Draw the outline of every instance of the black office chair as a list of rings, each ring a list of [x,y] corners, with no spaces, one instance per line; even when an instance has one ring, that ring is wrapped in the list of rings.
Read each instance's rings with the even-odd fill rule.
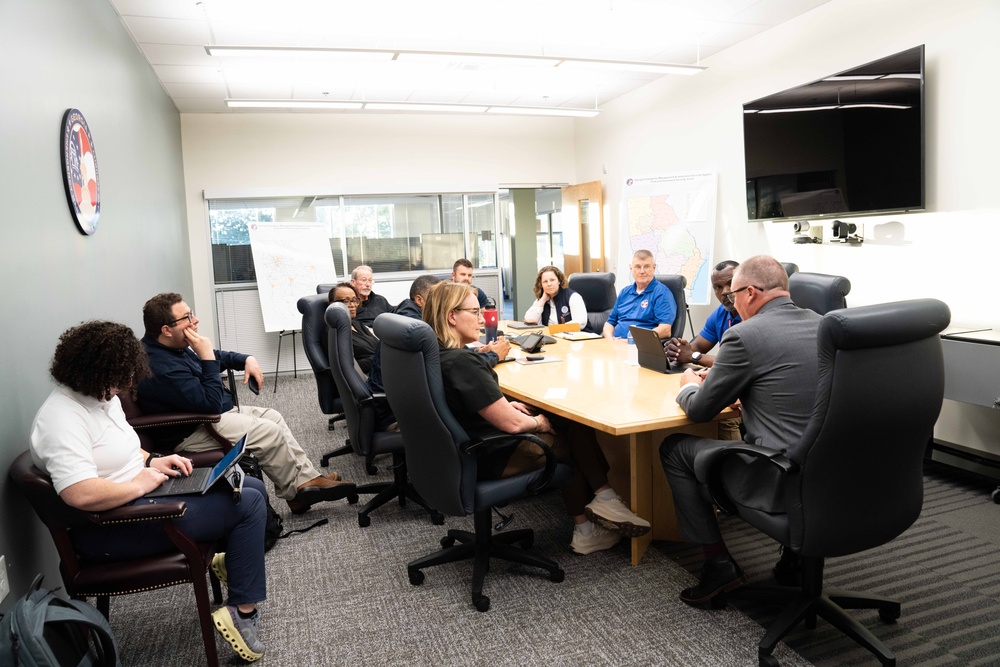
[[[301,333],[303,348],[314,373],[320,406],[323,414],[331,415],[328,422],[328,429],[333,431],[336,422],[345,419],[343,406],[331,373],[326,347],[327,326],[324,320],[324,313],[329,302],[326,291],[322,294],[308,295],[300,298],[297,303],[297,307],[302,316],[302,324]],[[352,453],[352,448],[349,442],[343,446],[323,455],[321,459],[321,465],[326,467],[332,457]]]
[[[614,306],[617,296],[615,289],[615,273],[592,272],[590,273],[576,273],[569,276],[568,281],[568,287],[579,293],[583,299],[588,312],[588,326],[590,331],[598,334],[602,333],[604,325]]]
[[[686,324],[689,317],[689,309],[686,300],[685,288],[687,284],[687,280],[685,276],[677,274],[656,274],[655,279],[667,287],[671,292],[674,298],[676,307],[676,315],[671,327],[671,337],[683,337]]]
[[[552,560],[528,551],[533,542],[533,530],[525,529],[493,535],[491,513],[493,508],[525,495],[538,492],[550,483],[559,484],[569,477],[571,466],[557,463],[545,442],[529,434],[512,435],[492,433],[489,437],[471,438],[455,419],[447,405],[440,371],[439,344],[431,328],[424,322],[393,314],[382,314],[375,320],[375,330],[382,342],[382,362],[394,371],[384,375],[386,394],[402,431],[411,482],[427,502],[440,511],[452,516],[474,515],[475,533],[450,529],[441,542],[441,550],[410,562],[407,567],[411,584],[418,585],[424,581],[423,568],[473,558],[472,603],[481,613],[489,609],[490,599],[481,592],[491,558],[499,558],[545,569],[553,582],[562,582],[564,571]],[[548,461],[545,469],[498,480],[477,480],[477,456],[497,446],[507,446],[526,438],[542,445]]]
[[[793,302],[800,307],[809,309],[821,315],[825,315],[830,311],[847,307],[846,296],[851,291],[851,282],[845,277],[825,274],[805,272],[796,272],[788,277],[790,295]]]
[[[785,269],[786,273],[789,277],[793,274],[799,271],[798,265],[794,263],[786,263],[782,262],[781,265]]]
[[[357,494],[377,494],[357,512],[359,527],[370,526],[370,513],[393,499],[397,499],[402,508],[408,498],[429,511],[434,524],[441,525],[444,521],[443,515],[428,506],[408,481],[402,435],[399,431],[380,430],[377,423],[376,403],[386,397],[373,395],[355,366],[351,330],[351,318],[346,306],[340,303],[329,304],[325,312],[325,319],[329,333],[329,360],[331,372],[339,393],[345,413],[351,449],[358,455],[364,457],[369,470],[374,468],[373,457],[383,454],[392,454],[393,481],[358,485]]]
[[[883,664],[895,665],[894,654],[844,609],[877,609],[881,620],[893,623],[901,614],[900,602],[868,593],[823,588],[824,558],[861,552],[889,542],[908,528],[920,514],[923,496],[923,457],[943,400],[944,374],[939,332],[950,323],[950,311],[945,303],[930,298],[831,311],[823,319],[818,333],[819,383],[813,415],[800,440],[784,452],[747,444],[730,447],[709,463],[709,487],[718,507],[737,515],[803,558],[802,588],[771,586],[759,588],[755,593],[792,600],[776,618],[759,643],[759,665],[778,665],[771,653],[778,642],[802,620],[812,630],[819,615],[879,657]],[[737,483],[746,467],[745,458],[736,453],[768,461],[779,469],[784,488],[785,512],[769,513],[736,504],[726,492],[731,480]]]

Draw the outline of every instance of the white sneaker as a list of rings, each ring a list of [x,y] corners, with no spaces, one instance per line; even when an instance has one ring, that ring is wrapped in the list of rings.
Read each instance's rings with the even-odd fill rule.
[[[590,535],[585,535],[578,529],[574,529],[570,549],[578,554],[585,555],[597,551],[610,549],[616,545],[622,538],[621,534],[615,531],[607,530],[595,524]]]
[[[632,538],[644,535],[650,531],[650,523],[632,512],[619,497],[609,500],[604,500],[596,496],[595,499],[585,507],[585,513],[589,520],[609,530],[618,532],[623,536]]]

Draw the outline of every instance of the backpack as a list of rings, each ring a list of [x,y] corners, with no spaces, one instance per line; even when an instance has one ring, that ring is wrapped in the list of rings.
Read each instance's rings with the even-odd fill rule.
[[[267,519],[265,525],[265,535],[264,546],[265,552],[271,549],[282,535],[283,525],[283,521],[271,505],[269,496],[265,498]],[[240,468],[247,474],[263,481],[263,474],[259,462],[253,454],[246,451],[239,461]]]
[[[37,574],[27,594],[17,601],[0,622],[0,665],[23,667],[102,667],[106,666],[121,667],[117,643],[106,619],[93,607],[82,601],[60,599],[49,590],[41,588],[43,574]]]
[[[319,526],[326,525],[329,520],[324,518],[305,528],[287,531],[283,533],[283,520],[272,507],[269,497],[265,498],[267,518],[265,525],[265,535],[264,546],[265,552],[269,550],[276,544],[278,539],[284,539],[296,533],[303,533]],[[263,481],[263,473],[258,460],[252,453],[247,452],[239,459],[239,464],[242,470],[247,474]]]

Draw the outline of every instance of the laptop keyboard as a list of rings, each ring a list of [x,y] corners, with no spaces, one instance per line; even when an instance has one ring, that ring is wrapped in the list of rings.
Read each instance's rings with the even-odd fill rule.
[[[164,483],[163,489],[172,493],[179,493],[190,492],[195,493],[201,491],[205,480],[211,472],[212,468],[200,468],[194,470],[190,476],[173,478]]]

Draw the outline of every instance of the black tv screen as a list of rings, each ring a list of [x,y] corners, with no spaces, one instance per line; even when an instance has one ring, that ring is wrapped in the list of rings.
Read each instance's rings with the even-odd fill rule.
[[[749,221],[802,219],[922,210],[925,204],[924,155],[924,45],[828,77],[744,104],[744,145]]]

